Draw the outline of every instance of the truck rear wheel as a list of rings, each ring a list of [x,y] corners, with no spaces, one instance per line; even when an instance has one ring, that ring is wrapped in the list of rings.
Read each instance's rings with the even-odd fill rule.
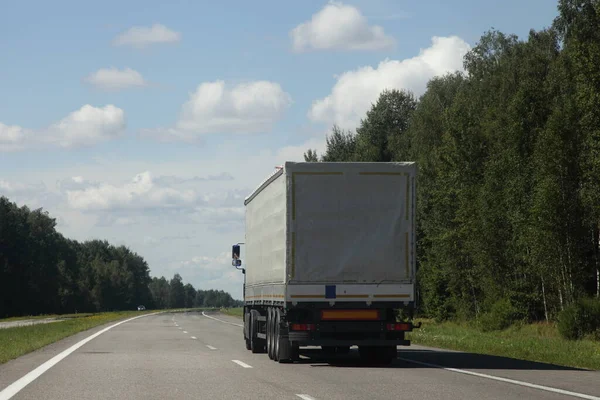
[[[279,336],[280,330],[279,324],[280,322],[280,314],[278,309],[274,309],[273,313],[274,318],[273,329],[273,338],[274,342],[273,349],[273,360],[275,361],[279,361],[280,341],[280,334]]]
[[[273,315],[273,309],[269,307],[267,314],[267,334],[266,332],[267,340],[267,350],[269,358],[272,360],[274,359],[273,344],[274,346],[273,335],[273,325],[274,327],[273,320],[274,320]]]
[[[249,326],[250,318],[250,313],[245,313],[244,318],[244,325],[243,332],[246,349],[247,350],[251,350],[251,341],[249,337],[247,336],[247,332],[250,332]]]
[[[265,342],[257,336],[259,323],[257,319],[259,315],[258,311],[252,309],[251,313],[250,326],[250,335],[251,349],[252,353],[264,353],[265,349]]]

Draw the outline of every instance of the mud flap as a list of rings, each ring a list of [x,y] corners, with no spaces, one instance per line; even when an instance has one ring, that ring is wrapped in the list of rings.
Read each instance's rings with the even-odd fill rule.
[[[279,341],[279,356],[278,358],[280,363],[284,363],[293,362],[295,357],[294,357],[292,345],[290,341],[288,336],[281,336],[280,334]]]

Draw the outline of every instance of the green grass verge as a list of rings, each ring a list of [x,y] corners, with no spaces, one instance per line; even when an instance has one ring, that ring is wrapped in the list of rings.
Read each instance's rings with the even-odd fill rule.
[[[564,366],[600,370],[600,342],[589,340],[569,341],[561,338],[555,324],[539,323],[535,324],[517,325],[502,331],[483,332],[467,323],[448,322],[438,323],[428,320],[419,320],[424,323],[421,328],[409,333],[408,338],[415,344],[488,355],[500,356]]]
[[[63,321],[26,326],[0,329],[0,364],[38,349],[72,335],[95,327],[103,324],[134,316],[146,314],[158,311],[167,312],[196,312],[206,310],[214,310],[210,308],[195,308],[191,309],[179,309],[111,312],[92,314],[76,314],[77,318],[70,318]],[[0,320],[0,322],[10,321],[22,319],[32,319],[23,317]],[[71,317],[76,315],[60,315],[52,317]],[[36,319],[43,318],[48,318],[49,316],[40,316]]]
[[[564,366],[600,370],[600,342],[586,339],[577,341],[569,341],[562,338],[559,334],[555,324],[539,323],[535,324],[517,325],[502,331],[488,332],[483,332],[467,323],[448,322],[436,323],[431,320],[419,319],[423,324],[421,328],[409,333],[408,337],[414,344],[487,355],[492,355]],[[238,317],[242,316],[242,308],[221,309],[224,314]]]
[[[5,322],[9,322],[23,320],[34,320],[38,319],[57,318],[79,318],[94,315],[93,313],[80,313],[76,314],[65,314],[61,315],[53,314],[29,316],[12,317],[8,318],[0,319],[0,323]]]
[[[221,309],[220,312],[227,315],[243,318],[243,307],[239,307],[237,308],[229,308]]]

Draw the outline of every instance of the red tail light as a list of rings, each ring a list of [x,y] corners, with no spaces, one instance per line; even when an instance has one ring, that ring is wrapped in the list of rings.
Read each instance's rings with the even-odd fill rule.
[[[315,325],[313,324],[291,324],[290,329],[294,331],[314,331],[315,329]]]
[[[411,328],[410,324],[404,323],[390,323],[392,324],[387,324],[387,330],[392,331],[409,331],[412,329]]]

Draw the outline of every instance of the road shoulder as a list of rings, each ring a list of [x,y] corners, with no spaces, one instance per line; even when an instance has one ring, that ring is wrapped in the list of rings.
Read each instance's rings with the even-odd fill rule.
[[[129,318],[125,316],[123,319],[115,320],[108,322],[85,331],[82,331],[24,355],[0,365],[0,391],[4,389],[39,366],[72,346],[82,340],[116,323]]]

